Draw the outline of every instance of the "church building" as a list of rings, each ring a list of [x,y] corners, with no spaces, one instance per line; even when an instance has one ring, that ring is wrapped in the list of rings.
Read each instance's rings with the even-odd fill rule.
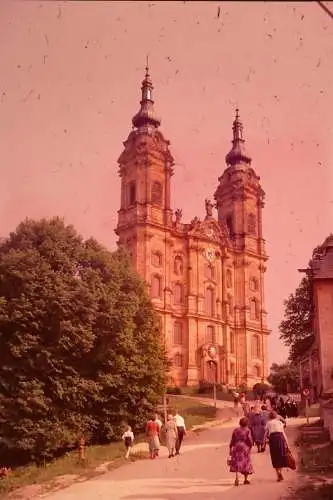
[[[172,363],[169,379],[169,386],[197,385],[202,380],[237,387],[244,385],[250,387],[266,378],[268,372],[267,357],[267,340],[270,332],[267,327],[264,293],[264,277],[267,259],[262,231],[262,212],[265,194],[260,184],[260,178],[252,167],[252,160],[245,148],[242,125],[237,109],[233,127],[233,137],[231,149],[225,157],[226,167],[218,180],[213,202],[209,199],[205,200],[206,217],[202,220],[196,216],[188,223],[182,221],[182,209],[173,210],[171,198],[171,182],[174,172],[174,162],[170,149],[170,143],[160,131],[161,120],[155,115],[152,82],[147,67],[142,86],[142,97],[139,110],[132,120],[133,128],[124,144],[124,149],[118,161],[121,180],[121,199],[117,225],[118,245],[127,247],[132,257],[134,266],[146,283],[160,321],[161,337]]]

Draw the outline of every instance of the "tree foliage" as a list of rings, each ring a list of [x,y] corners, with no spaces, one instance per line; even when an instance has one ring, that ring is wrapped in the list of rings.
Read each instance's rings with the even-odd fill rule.
[[[270,373],[268,377],[268,381],[272,386],[275,392],[279,394],[286,394],[289,392],[298,392],[300,380],[299,379],[299,372],[297,364],[290,362],[282,364],[273,363],[270,369]]]
[[[92,442],[105,442],[119,437],[124,421],[138,427],[153,409],[165,388],[166,357],[160,341],[160,336],[155,314],[143,282],[131,268],[127,255],[122,251],[110,253],[93,239],[84,241],[71,226],[66,226],[60,218],[39,221],[25,220],[0,246],[0,456],[12,457],[23,462],[33,459],[48,458],[75,445],[80,436],[84,436]]]
[[[290,350],[289,354],[290,360],[295,361],[311,346],[314,340],[314,336],[313,325],[314,317],[313,296],[311,275],[306,274],[302,279],[294,294],[290,294],[289,298],[284,303],[285,308],[284,317],[279,326],[280,338]],[[313,250],[312,258],[309,263],[309,268],[311,267],[313,259],[320,253],[321,247],[319,246]]]

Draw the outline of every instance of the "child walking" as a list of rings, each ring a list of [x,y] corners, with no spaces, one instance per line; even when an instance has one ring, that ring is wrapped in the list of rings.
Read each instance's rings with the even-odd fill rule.
[[[124,442],[126,450],[125,458],[128,459],[130,454],[131,449],[133,445],[134,439],[134,435],[130,426],[127,426],[122,438]]]

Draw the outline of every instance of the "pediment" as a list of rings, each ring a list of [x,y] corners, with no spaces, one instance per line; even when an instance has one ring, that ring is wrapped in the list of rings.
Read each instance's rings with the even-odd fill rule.
[[[212,218],[207,218],[201,222],[197,217],[191,221],[188,235],[194,237],[210,241],[211,242],[215,242],[224,246],[229,246],[230,242],[227,228],[223,222],[222,226],[216,219]]]

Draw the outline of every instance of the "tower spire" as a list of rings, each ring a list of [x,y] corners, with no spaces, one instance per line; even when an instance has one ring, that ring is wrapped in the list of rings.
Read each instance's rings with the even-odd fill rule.
[[[239,109],[237,107],[236,111],[232,129],[233,129],[233,133],[232,148],[226,156],[226,162],[228,166],[235,165],[239,163],[251,164],[252,158],[247,154],[245,146],[245,141],[243,137],[243,125],[240,119],[239,113]]]
[[[151,78],[149,72],[149,59],[147,54],[146,58],[146,62],[145,75],[141,88],[142,96],[140,103],[141,106],[139,112],[134,116],[132,120],[133,126],[139,128],[143,126],[151,126],[157,128],[161,123],[160,119],[156,117],[154,108],[153,91],[153,86]]]

